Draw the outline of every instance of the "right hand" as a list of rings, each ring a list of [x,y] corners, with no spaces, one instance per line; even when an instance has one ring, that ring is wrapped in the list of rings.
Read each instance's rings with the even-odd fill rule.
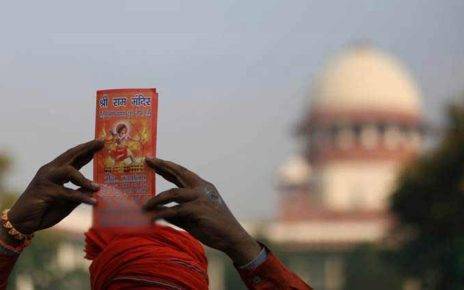
[[[39,169],[27,188],[10,210],[8,214],[11,223],[17,230],[24,234],[30,234],[43,229],[48,228],[56,224],[71,213],[79,204],[84,203],[93,205],[97,202],[92,196],[94,192],[98,190],[99,186],[84,176],[79,170],[91,160],[96,152],[100,150],[104,147],[104,142],[99,140],[93,140],[70,149]],[[68,181],[80,187],[77,189],[71,189],[64,186]]]
[[[238,265],[243,265],[249,262],[259,255],[261,247],[245,230],[235,218],[227,206],[214,185],[204,180],[194,173],[175,163],[158,159],[147,159],[146,162],[149,167],[166,179],[179,187],[160,193],[148,201],[144,206],[144,210],[151,212],[154,219],[165,219],[169,222],[187,231],[204,244],[225,253]],[[174,202],[179,204],[168,208],[164,205]]]

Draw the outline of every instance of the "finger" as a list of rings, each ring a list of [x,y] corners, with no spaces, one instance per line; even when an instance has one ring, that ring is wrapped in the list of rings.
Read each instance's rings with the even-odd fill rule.
[[[180,218],[182,215],[182,209],[181,205],[177,205],[177,206],[168,207],[164,206],[160,207],[155,211],[153,212],[152,216],[152,220],[162,219],[175,218]]]
[[[191,227],[191,225],[188,220],[184,219],[186,218],[176,217],[171,217],[169,218],[165,218],[165,220],[171,224],[183,229],[187,231],[189,231]]]
[[[84,190],[93,191],[99,191],[99,185],[88,179],[80,172],[72,166],[67,166],[56,171],[52,177],[53,180],[62,184],[71,181],[74,185],[82,187]]]
[[[104,144],[105,144],[103,140],[94,140],[94,141],[93,145],[86,148],[75,156],[71,163],[72,166],[79,170],[80,169],[91,161],[96,153],[104,148]]]
[[[180,188],[176,188],[172,189],[160,193],[146,202],[143,207],[143,210],[147,211],[154,210],[161,205],[165,205],[171,202],[175,202],[180,203],[191,201],[195,199],[197,194],[192,190]]]
[[[81,144],[68,150],[56,158],[54,161],[59,164],[70,164],[79,169],[86,164],[92,159],[93,155],[104,147],[104,141],[95,139],[86,143]]]
[[[64,188],[63,191],[62,197],[67,200],[74,203],[84,203],[90,205],[96,205],[97,201],[90,193],[84,190],[80,190],[80,189],[76,190],[68,188]]]
[[[70,177],[69,175],[70,180],[74,185],[79,186],[83,189],[86,190],[94,192],[94,191],[98,191],[101,187],[96,183],[86,178],[82,173],[75,169],[70,172]]]
[[[146,164],[151,168],[158,174],[167,180],[175,184],[180,187],[187,187],[194,186],[198,184],[203,181],[199,176],[187,169],[173,162],[167,161],[162,160],[157,158],[146,158]]]

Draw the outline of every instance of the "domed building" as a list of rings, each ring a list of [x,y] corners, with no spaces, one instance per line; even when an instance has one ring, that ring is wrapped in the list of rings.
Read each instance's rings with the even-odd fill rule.
[[[381,242],[389,228],[388,203],[401,167],[419,153],[424,137],[424,127],[421,110],[420,92],[409,73],[398,60],[374,47],[367,45],[357,45],[344,50],[327,63],[312,85],[306,112],[298,127],[298,133],[304,145],[300,153],[284,163],[278,171],[279,213],[277,220],[266,229],[264,236],[284,249],[286,261],[294,271],[312,283],[314,289],[344,289],[347,254],[359,244]]]
[[[305,147],[301,153],[307,165],[295,164],[294,158],[280,169],[281,190],[280,216],[281,220],[298,220],[310,218],[346,215],[363,217],[381,215],[385,212],[389,195],[392,190],[399,168],[419,151],[423,138],[423,128],[419,92],[411,77],[396,59],[370,46],[363,45],[350,48],[331,60],[316,80],[311,91],[309,107],[307,114],[300,124],[299,133],[304,140]],[[294,176],[301,176],[301,184],[295,184]],[[303,192],[299,189],[303,186],[308,189]],[[295,172],[297,166],[301,172]]]

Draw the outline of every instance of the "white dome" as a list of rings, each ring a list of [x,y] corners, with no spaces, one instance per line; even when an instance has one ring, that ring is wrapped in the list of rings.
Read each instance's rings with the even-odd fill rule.
[[[282,184],[299,185],[304,184],[308,182],[311,171],[310,166],[306,160],[303,156],[293,156],[286,161],[278,170],[278,175],[279,179]]]
[[[392,57],[370,46],[355,46],[344,51],[328,64],[316,81],[311,97],[311,111],[322,112],[339,112],[364,111],[368,110],[376,112],[380,111],[387,112],[403,113],[420,115],[420,101],[418,89],[408,72],[403,68],[402,64]]]

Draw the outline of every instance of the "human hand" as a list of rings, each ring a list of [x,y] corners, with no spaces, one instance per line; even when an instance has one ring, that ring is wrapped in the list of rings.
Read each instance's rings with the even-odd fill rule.
[[[43,229],[48,228],[56,224],[71,213],[79,204],[84,203],[93,205],[97,202],[92,196],[93,192],[98,190],[99,186],[86,178],[78,171],[92,159],[95,153],[104,147],[104,142],[99,140],[93,140],[70,149],[39,169],[35,176],[26,189],[10,210],[8,214],[9,219],[13,226],[19,231],[24,234],[30,234]],[[71,182],[81,188],[76,189],[71,189],[64,186],[66,182]]]
[[[249,262],[259,255],[261,247],[245,230],[235,218],[227,206],[214,185],[204,180],[194,173],[173,162],[146,158],[146,164],[161,176],[179,187],[160,193],[148,201],[144,206],[144,210],[151,212],[154,219],[165,219],[169,222],[187,231],[193,236],[206,245],[226,253],[237,265],[243,265]],[[165,205],[172,202],[177,202],[176,206],[166,207]]]

